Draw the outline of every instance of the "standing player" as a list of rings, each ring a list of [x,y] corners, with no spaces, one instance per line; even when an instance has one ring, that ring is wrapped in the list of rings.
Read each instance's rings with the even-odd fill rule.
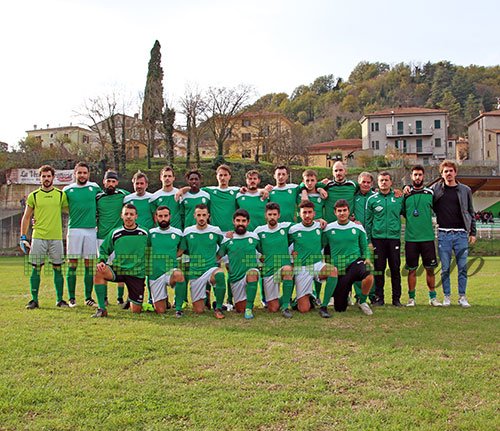
[[[206,289],[207,284],[214,286],[214,291],[216,299],[216,306],[214,312],[216,318],[221,319],[225,317],[222,311],[222,307],[226,286],[224,272],[218,267],[216,258],[217,250],[222,241],[223,237],[221,230],[217,227],[207,224],[210,216],[207,205],[203,204],[199,204],[195,209],[194,214],[196,224],[185,229],[183,233],[183,237],[180,248],[182,252],[186,252],[190,257],[189,272],[191,298],[193,305],[193,311],[198,314],[203,313],[205,307]]]
[[[327,310],[328,303],[334,292],[337,282],[337,269],[333,266],[324,262],[324,257],[322,251],[322,230],[319,222],[314,220],[315,215],[314,210],[314,204],[309,201],[304,201],[299,206],[299,214],[302,221],[292,226],[289,231],[289,242],[293,244],[293,249],[295,280],[298,310],[303,313],[310,310],[310,297],[312,293],[313,280],[326,280],[326,283],[324,295],[319,312],[322,318],[327,318],[331,317]]]
[[[146,191],[148,186],[148,178],[143,172],[138,171],[133,175],[132,181],[134,189],[134,192],[124,197],[123,203],[125,204],[129,203],[133,205],[137,208],[138,216],[137,221],[138,225],[148,230],[154,227],[153,213],[151,211],[149,201],[152,196],[152,194]]]
[[[298,184],[291,184],[287,183],[289,178],[289,168],[283,165],[275,167],[274,178],[276,182],[276,185],[268,189],[269,193],[269,202],[275,202],[279,204],[281,211],[279,222],[296,222],[296,207],[299,188]]]
[[[362,225],[353,222],[349,220],[350,209],[347,201],[341,199],[336,202],[335,207],[335,213],[338,221],[330,223],[326,226],[323,234],[323,241],[324,245],[329,244],[332,260],[338,271],[338,283],[333,295],[334,297],[334,307],[336,311],[341,312],[346,310],[348,303],[348,296],[354,282],[361,282],[361,289],[359,301],[359,307],[364,314],[371,315],[372,311],[366,301],[373,284],[373,275],[370,275],[368,255],[369,254],[367,240],[365,231]]]
[[[154,214],[158,206],[167,206],[170,210],[170,225],[179,229],[183,229],[181,214],[180,205],[175,195],[178,193],[178,189],[173,186],[175,179],[175,173],[171,166],[165,166],[160,173],[160,179],[163,187],[151,195],[149,201],[151,213]]]
[[[405,242],[406,268],[408,271],[408,290],[409,298],[407,306],[416,306],[415,296],[416,292],[417,271],[419,259],[421,255],[423,265],[426,271],[426,279],[429,297],[429,304],[433,306],[439,306],[443,305],[436,298],[434,269],[437,265],[432,219],[433,203],[433,190],[424,186],[424,166],[417,165],[412,168],[411,174],[412,186],[408,195],[404,196],[403,207],[403,215],[406,219],[405,234]]]
[[[97,215],[97,238],[98,248],[101,246],[107,236],[112,230],[121,226],[122,224],[121,214],[123,205],[123,201],[128,192],[118,188],[119,182],[117,172],[109,170],[105,173],[103,181],[104,191],[100,193],[96,196]],[[124,284],[118,282],[117,303],[125,305],[123,300],[124,290]],[[86,305],[91,306],[97,306],[93,299],[86,300]]]
[[[255,170],[251,170],[246,173],[246,193],[237,193],[236,200],[238,208],[246,210],[249,213],[250,219],[248,230],[253,231],[258,226],[265,224],[265,207],[268,199],[264,197],[258,187],[261,181],[261,178],[259,172]]]
[[[263,271],[263,285],[267,302],[267,309],[271,312],[276,312],[279,308],[280,281],[282,281],[283,287],[283,293],[281,299],[282,315],[287,318],[291,318],[292,314],[289,308],[293,289],[293,270],[288,248],[288,233],[291,223],[289,222],[279,222],[280,214],[280,206],[275,202],[269,202],[266,206],[265,218],[268,224],[257,227],[254,232],[259,237],[260,243],[258,250],[264,256]]]
[[[175,299],[176,317],[183,317],[182,306],[187,297],[186,281],[182,272],[177,265],[177,259],[180,255],[179,248],[182,238],[182,231],[170,225],[170,211],[168,207],[164,206],[159,206],[155,212],[155,218],[159,226],[149,230],[149,236],[151,271],[148,280],[154,307],[157,313],[166,313],[168,294],[165,286],[169,285],[173,287],[175,292]]]
[[[355,194],[354,199],[354,213],[355,219],[365,226],[366,222],[366,203],[369,197],[373,195],[375,192],[373,189],[373,183],[374,179],[372,174],[368,172],[361,172],[358,177],[359,191]]]
[[[194,211],[197,205],[204,204],[210,209],[210,196],[207,192],[200,189],[201,185],[201,173],[196,170],[191,170],[184,176],[189,186],[189,190],[184,194],[182,196],[180,203],[182,217],[184,228],[186,228],[195,224]]]
[[[69,307],[63,299],[63,286],[64,282],[61,267],[63,260],[62,223],[62,210],[68,206],[66,194],[53,186],[55,171],[50,165],[44,165],[39,168],[41,187],[29,194],[21,223],[21,229],[20,246],[24,253],[29,252],[29,261],[32,266],[30,282],[32,298],[25,308],[30,309],[39,308],[38,294],[40,285],[41,269],[45,262],[46,255],[50,258],[53,268],[54,285],[56,292],[56,306],[61,307]],[[31,246],[26,236],[32,217],[35,221],[33,228],[32,241]]]
[[[136,223],[138,217],[136,207],[131,204],[124,204],[120,218],[124,221],[122,226],[111,231],[106,238],[100,248],[99,261],[94,279],[94,287],[98,301],[98,309],[92,317],[104,317],[108,315],[106,308],[106,281],[123,282],[127,286],[131,312],[136,313],[141,313],[144,293],[146,270],[146,253],[148,242],[148,232]],[[111,266],[107,264],[109,257],[114,252],[114,256]]]
[[[316,187],[318,183],[317,176],[317,172],[311,169],[306,169],[302,174],[302,178],[305,188],[301,195],[297,195],[297,203],[300,204],[300,202],[307,200],[311,201],[314,205],[315,217],[316,220],[323,219],[324,205],[325,202],[319,191]]]
[[[256,251],[259,244],[259,238],[255,233],[247,231],[250,221],[250,215],[245,209],[237,209],[233,215],[234,233],[231,238],[225,237],[222,243],[218,255],[223,256],[227,254],[230,266],[229,273],[229,281],[231,285],[236,311],[240,313],[244,311],[244,315],[245,319],[253,319],[253,309],[259,277],[259,271],[257,267]]]
[[[85,268],[84,277],[84,292],[85,302],[94,302],[92,298],[93,278],[93,272],[97,255],[96,216],[97,211],[96,196],[102,191],[98,184],[89,181],[89,165],[84,162],[80,162],[75,165],[74,172],[75,182],[67,186],[62,190],[66,193],[69,209],[69,220],[67,236],[67,256],[69,260],[66,276],[70,308],[77,306],[75,297],[78,259],[84,259]]]
[[[401,292],[401,277],[400,270],[401,258],[400,254],[401,218],[403,197],[396,197],[392,188],[392,179],[389,172],[384,171],[378,174],[378,183],[379,191],[373,195],[367,200],[366,215],[366,229],[368,240],[373,246],[375,259],[374,264],[375,273],[376,297],[373,305],[385,305],[384,289],[385,279],[384,274],[388,262],[391,274],[392,296],[392,305],[399,307],[403,306],[400,302]]]

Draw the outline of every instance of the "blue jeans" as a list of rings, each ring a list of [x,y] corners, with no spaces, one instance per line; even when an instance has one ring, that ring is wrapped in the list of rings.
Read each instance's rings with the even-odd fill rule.
[[[458,273],[458,289],[459,295],[465,295],[467,283],[467,268],[468,246],[468,233],[464,231],[453,232],[455,231],[438,231],[438,252],[441,263],[441,274],[443,290],[444,295],[450,295],[451,291],[450,284],[450,266],[452,257],[452,253],[454,253],[456,258]]]

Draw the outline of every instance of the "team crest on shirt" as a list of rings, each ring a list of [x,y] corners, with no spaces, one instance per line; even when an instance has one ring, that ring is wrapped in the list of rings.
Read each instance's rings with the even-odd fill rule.
[[[230,192],[231,195],[234,195],[234,191],[232,189]]]
[[[291,194],[292,194],[292,190],[290,189],[288,189],[288,193]]]
[[[248,239],[249,243],[249,244],[253,244],[253,239],[251,238]]]
[[[262,234],[262,238],[265,239],[266,237],[266,235],[264,234]]]
[[[89,188],[90,191],[93,191],[93,189],[91,185]]]
[[[321,198],[319,198],[321,197],[317,198],[317,202],[320,203],[321,203]]]
[[[297,236],[300,238],[302,237],[302,233],[299,232]]]
[[[378,206],[374,208],[376,210],[374,211],[381,212],[383,210],[383,206]]]
[[[156,238],[156,234],[153,234],[152,237],[153,239]]]
[[[206,198],[202,198],[202,202],[205,203],[206,203]]]
[[[351,228],[353,229],[351,230],[354,235],[356,234],[356,229],[355,228]]]
[[[285,231],[282,229],[281,228],[280,233],[281,235],[285,235]]]
[[[175,234],[172,233],[171,235],[171,239],[174,240],[175,240],[175,236],[176,238]]]
[[[213,240],[214,237],[212,233],[209,234],[209,239],[212,240]]]
[[[319,229],[316,229],[316,233],[317,235],[321,235],[321,233]]]
[[[246,198],[244,197],[240,198],[243,200],[246,200]]]
[[[192,234],[191,233],[189,237],[191,238],[189,239],[194,239],[194,235]]]

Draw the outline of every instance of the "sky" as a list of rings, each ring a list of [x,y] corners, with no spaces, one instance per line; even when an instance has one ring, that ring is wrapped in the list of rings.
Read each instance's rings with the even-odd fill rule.
[[[402,62],[422,63],[447,60],[457,65],[475,64],[489,66],[500,64],[496,18],[500,12],[499,0],[485,0],[477,3],[461,0],[422,0],[415,2],[384,0],[339,1],[335,0],[255,0],[248,2],[233,0],[73,0],[19,0],[2,3],[0,10],[0,140],[13,147],[35,124],[40,128],[82,124],[82,118],[77,115],[87,99],[116,92],[129,102],[127,114],[138,112],[140,95],[144,90],[151,49],[156,39],[160,41],[166,98],[176,107],[188,87],[202,91],[211,86],[233,87],[243,83],[254,88],[253,101],[264,94],[282,92],[291,94],[296,87],[313,82],[319,76],[330,74],[345,79],[360,61],[385,62],[392,65]]]

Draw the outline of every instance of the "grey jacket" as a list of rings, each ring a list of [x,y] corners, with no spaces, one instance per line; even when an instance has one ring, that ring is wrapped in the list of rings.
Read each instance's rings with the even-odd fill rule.
[[[476,223],[474,213],[471,189],[467,185],[457,182],[457,192],[462,215],[465,226],[470,236],[476,236]],[[444,194],[444,180],[440,180],[431,186],[434,192],[434,203],[441,199]]]

